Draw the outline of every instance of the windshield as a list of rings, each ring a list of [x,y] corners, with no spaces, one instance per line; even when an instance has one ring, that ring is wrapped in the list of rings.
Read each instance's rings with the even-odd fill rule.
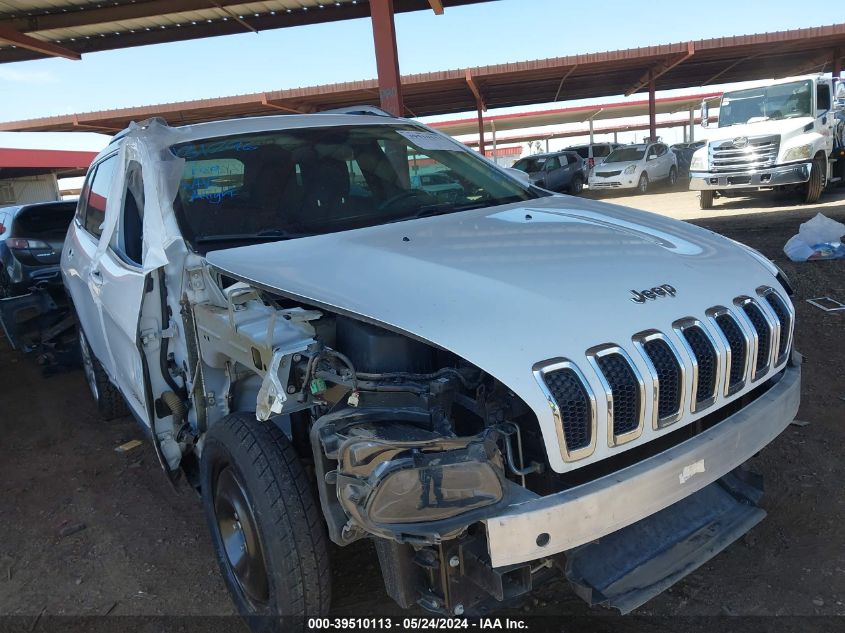
[[[259,241],[279,240],[365,227],[397,221],[528,200],[540,195],[490,166],[448,137],[415,127],[377,124],[281,130],[209,139],[172,146],[175,155],[186,159],[174,208],[184,236],[199,251]]]
[[[719,111],[719,127],[726,127],[758,121],[784,119],[811,116],[811,95],[812,81],[804,80],[783,84],[749,89],[726,93],[722,99]]]
[[[636,161],[642,160],[645,154],[645,148],[629,147],[623,147],[615,150],[608,155],[604,162],[607,163]]]
[[[547,159],[546,157],[539,157],[537,158],[525,158],[518,161],[513,165],[513,168],[529,173],[541,171]]]

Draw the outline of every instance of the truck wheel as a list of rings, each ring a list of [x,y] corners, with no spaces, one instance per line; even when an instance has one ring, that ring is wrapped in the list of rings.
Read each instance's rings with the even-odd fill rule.
[[[577,195],[581,193],[583,189],[583,179],[580,175],[576,175],[573,179],[570,185],[570,193],[573,195]]]
[[[253,413],[232,413],[211,427],[205,437],[200,466],[200,477],[203,505],[220,569],[238,610],[252,631],[302,630],[308,617],[320,617],[327,613],[330,602],[330,576],[325,529],[304,470],[294,449],[282,431],[272,424],[257,421]]]
[[[668,181],[670,188],[675,186],[677,182],[678,173],[677,175],[677,170],[673,165],[670,169]]]
[[[700,209],[704,210],[712,208],[714,203],[714,190],[701,190],[699,197],[699,203]]]
[[[101,365],[94,355],[81,327],[77,324],[77,329],[81,359],[86,381],[97,406],[99,415],[106,421],[130,415],[129,409],[120,391],[112,384]]]
[[[812,204],[818,201],[824,188],[826,179],[823,171],[825,167],[824,161],[819,159],[814,159],[812,165],[810,179],[803,186],[801,197],[804,204]]]
[[[649,179],[647,173],[644,172],[640,177],[638,183],[637,187],[638,193],[643,194],[647,193],[649,185]]]

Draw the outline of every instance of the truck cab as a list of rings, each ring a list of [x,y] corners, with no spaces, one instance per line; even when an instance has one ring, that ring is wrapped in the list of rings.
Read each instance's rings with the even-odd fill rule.
[[[795,189],[805,204],[815,203],[827,186],[841,182],[845,175],[845,84],[840,80],[818,74],[774,80],[763,85],[724,93],[720,102],[718,126],[709,131],[707,144],[694,154],[690,168],[690,189],[700,191],[700,205],[702,209],[712,208],[715,197],[728,197],[766,189]],[[707,104],[702,102],[702,126],[710,128]]]

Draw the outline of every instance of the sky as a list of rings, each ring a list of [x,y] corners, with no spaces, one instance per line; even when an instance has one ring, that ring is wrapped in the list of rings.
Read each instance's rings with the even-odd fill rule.
[[[122,107],[135,106],[372,78],[376,75],[370,20],[360,19],[332,23],[87,54],[79,61],[48,59],[0,65],[0,120],[4,121]],[[704,38],[798,28],[836,22],[840,16],[825,11],[799,11],[794,0],[741,1],[709,0],[705,3],[683,0],[638,2],[610,0],[595,2],[552,0],[502,0],[448,9],[440,16],[424,11],[396,15],[400,70],[405,74],[633,47]]]

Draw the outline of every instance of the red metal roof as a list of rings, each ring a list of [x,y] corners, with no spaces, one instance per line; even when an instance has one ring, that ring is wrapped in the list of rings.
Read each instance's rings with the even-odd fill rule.
[[[402,77],[403,93],[408,117],[474,111],[477,103],[468,79],[479,89],[487,108],[504,107],[608,96],[644,91],[643,79],[651,72],[656,75],[656,90],[685,88],[829,70],[845,56],[845,22],[833,25],[759,34],[716,38],[570,56],[410,75]],[[0,130],[85,130],[118,131],[131,121],[158,115],[175,125],[226,118],[296,112],[310,112],[362,104],[379,104],[378,87],[375,79],[209,99],[1,123]]]

